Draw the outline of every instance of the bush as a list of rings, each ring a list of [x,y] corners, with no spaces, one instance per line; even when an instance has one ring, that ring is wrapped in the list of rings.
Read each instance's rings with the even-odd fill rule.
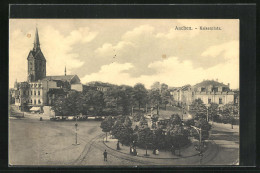
[[[142,113],[134,113],[133,118],[133,119],[135,122],[139,122],[141,118],[143,115]]]

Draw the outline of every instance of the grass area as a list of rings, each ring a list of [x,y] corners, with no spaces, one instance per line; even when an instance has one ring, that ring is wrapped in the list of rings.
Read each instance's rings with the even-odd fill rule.
[[[182,113],[182,112],[180,108],[171,106],[167,106],[165,111],[165,109],[160,109],[159,112],[159,117],[164,118],[162,119],[167,119],[171,117],[171,115],[175,114],[179,114],[181,117]],[[155,109],[153,113],[156,114],[157,112]]]

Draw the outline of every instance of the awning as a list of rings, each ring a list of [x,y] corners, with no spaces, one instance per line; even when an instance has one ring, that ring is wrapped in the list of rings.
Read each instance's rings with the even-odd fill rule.
[[[40,111],[40,107],[33,107],[29,110],[32,111]]]

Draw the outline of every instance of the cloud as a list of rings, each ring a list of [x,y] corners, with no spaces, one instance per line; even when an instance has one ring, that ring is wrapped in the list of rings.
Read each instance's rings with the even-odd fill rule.
[[[128,84],[132,85],[138,82],[145,83],[147,87],[157,80],[167,83],[171,86],[180,86],[186,84],[193,84],[204,79],[208,79],[217,78],[223,82],[238,86],[239,61],[239,31],[238,33],[239,24],[237,20],[191,20],[161,19],[133,20],[129,19],[125,20],[77,20],[73,19],[69,20],[50,20],[43,19],[38,21],[40,25],[39,32],[42,51],[47,60],[47,75],[63,75],[65,64],[67,67],[67,74],[77,74],[83,81],[98,80],[102,80],[115,83]],[[26,80],[27,72],[27,57],[29,50],[33,48],[34,29],[31,28],[33,20],[10,20],[10,40],[10,84],[13,84],[16,77],[21,81]],[[174,26],[202,26],[219,26],[223,29],[219,31],[176,31]],[[28,33],[33,36],[30,38],[26,37]],[[166,54],[166,59],[161,56]]]
[[[231,83],[231,88],[238,88],[239,84],[239,68],[237,64],[234,64],[235,59],[230,62],[223,65],[218,65],[209,69],[205,70],[201,68],[194,68],[191,61],[186,61],[180,62],[178,57],[169,57],[168,59],[161,61],[155,61],[149,64],[147,67],[158,72],[152,75],[143,75],[136,77],[131,76],[129,73],[125,72],[127,70],[132,70],[133,65],[129,63],[119,64],[119,63],[104,65],[99,72],[84,76],[81,81],[85,83],[92,81],[102,81],[120,85],[121,84],[133,85],[139,82],[143,83],[148,89],[156,81],[162,82],[167,84],[170,86],[182,86],[186,84],[190,84],[193,85],[200,82],[205,79],[217,79],[221,82],[227,83]]]
[[[38,28],[41,47],[41,49],[46,59],[47,63],[47,75],[63,75],[65,66],[67,67],[67,71],[68,75],[73,69],[79,68],[84,65],[84,61],[79,59],[79,55],[77,51],[75,51],[75,46],[78,44],[85,44],[90,42],[97,36],[98,32],[91,32],[89,28],[85,27],[81,27],[77,29],[71,31],[68,35],[64,35],[60,33],[60,31],[51,26],[46,26],[44,27]],[[25,81],[27,78],[27,57],[30,51],[33,47],[33,43],[35,32],[34,30],[22,31],[21,29],[17,29],[10,33],[10,40],[9,44],[10,48],[10,54],[9,58],[10,64],[10,85],[12,86],[16,77],[21,81]],[[30,33],[31,37],[25,37]]]
[[[239,42],[234,40],[233,41],[229,41],[229,42],[217,45],[211,46],[201,54],[201,56],[206,57],[217,57],[222,54],[223,54],[224,58],[227,59],[231,59],[235,58],[238,59],[239,55]]]
[[[126,63],[122,64],[116,63],[112,63],[107,65],[102,66],[99,72],[90,74],[91,75],[86,75],[80,80],[84,83],[92,81],[99,81],[108,82],[116,84],[121,84],[128,83],[128,82],[124,80],[130,79],[129,74],[123,72],[124,70],[128,70],[132,68],[134,66],[130,63]]]

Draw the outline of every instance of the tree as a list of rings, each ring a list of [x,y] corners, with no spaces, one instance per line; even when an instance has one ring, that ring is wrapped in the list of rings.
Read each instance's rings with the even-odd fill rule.
[[[82,100],[80,99],[81,97],[81,93],[76,91],[71,91],[69,92],[68,92],[67,96],[60,96],[54,99],[53,105],[52,108],[56,114],[56,115],[67,116],[75,116],[80,114],[81,113],[81,109],[80,105],[82,105]]]
[[[195,120],[195,125],[197,128],[201,128],[202,134],[202,140],[205,140],[209,138],[209,132],[211,128],[211,126],[205,119],[202,118],[198,119],[196,122]],[[199,139],[199,136],[197,135],[195,135],[195,138]]]
[[[132,122],[128,116],[125,117],[124,126],[127,127],[131,128],[132,124]]]
[[[172,127],[178,125],[182,126],[180,125],[182,125],[182,121],[179,115],[178,114],[174,114],[172,115],[171,116],[171,117],[167,125],[168,127]]]
[[[227,103],[229,104],[226,104],[223,106],[222,117],[223,115],[222,120],[223,121],[231,124],[231,128],[233,129],[233,125],[235,121],[234,114],[234,109],[237,109],[233,107],[237,107],[232,103]]]
[[[136,101],[138,103],[138,107],[140,111],[141,105],[145,104],[145,100],[146,102],[145,98],[147,97],[147,91],[143,84],[139,83],[137,83],[134,87],[134,97],[133,97]]]
[[[92,90],[88,90],[90,91],[85,92],[82,98],[83,101],[82,110],[83,108],[82,112],[87,113],[85,112],[90,113],[94,115],[101,115],[104,107],[105,107],[104,96],[103,98],[104,94],[100,91]]]
[[[168,126],[167,130],[166,134],[167,132],[167,142],[168,148],[172,148],[172,147],[176,149],[179,149],[179,156],[180,154],[180,150],[181,146],[184,146],[189,143],[188,135],[187,131],[185,131],[182,125],[176,125],[174,126]]]
[[[211,103],[208,109],[209,116],[210,116],[212,121],[214,121],[215,118],[215,121],[218,117],[218,111],[219,105],[215,103]]]
[[[153,138],[153,132],[149,129],[151,128],[147,127],[145,128],[140,128],[138,132],[138,145],[141,147],[145,147],[146,149],[146,156],[147,154],[147,148],[152,146]]]
[[[140,120],[143,115],[142,113],[138,112],[136,113],[134,113],[133,117],[133,121],[137,122],[140,121]]]
[[[157,107],[157,113],[159,116],[159,107],[161,103],[162,99],[161,98],[160,91],[158,90],[150,90],[148,94],[149,100],[152,108],[153,107]]]
[[[172,102],[172,97],[169,90],[162,90],[161,95],[162,100],[162,104],[164,104],[165,105],[165,109],[166,111],[166,106],[168,103]]]
[[[161,84],[160,86],[160,82],[156,81],[158,82],[154,82],[151,86],[151,90],[160,90]]]
[[[148,123],[144,116],[142,115],[140,119],[140,127],[143,128],[147,128],[148,127]]]
[[[118,88],[116,87],[111,87],[111,89],[104,92],[104,100],[106,107],[109,110],[107,111],[113,112],[117,112],[117,114],[121,114],[118,111],[118,103],[119,97]]]
[[[103,129],[101,130],[106,133],[106,142],[107,140],[107,132],[110,132],[111,131],[114,124],[113,118],[110,116],[109,115],[106,119],[101,122],[101,126],[99,126]]]
[[[128,116],[118,116],[115,122],[111,132],[115,137],[117,139],[123,144],[125,144],[127,145],[132,142],[133,138],[133,132],[134,132],[132,128],[131,129],[132,123]]]
[[[161,87],[161,92],[167,91],[168,89],[168,85],[164,83],[162,83],[160,89]]]
[[[165,141],[166,141],[165,137],[166,137],[164,133],[163,129],[159,128],[155,130],[154,131],[153,139],[152,143],[155,149],[156,148],[161,149],[165,147]]]
[[[206,119],[207,117],[207,108],[206,106],[201,99],[195,99],[190,106],[190,108],[191,112],[195,113],[195,119],[197,120],[201,118],[202,118]]]
[[[119,120],[117,119],[114,124],[112,128],[111,133],[116,139],[119,139],[120,137],[120,131],[121,131],[123,127],[123,123]]]

